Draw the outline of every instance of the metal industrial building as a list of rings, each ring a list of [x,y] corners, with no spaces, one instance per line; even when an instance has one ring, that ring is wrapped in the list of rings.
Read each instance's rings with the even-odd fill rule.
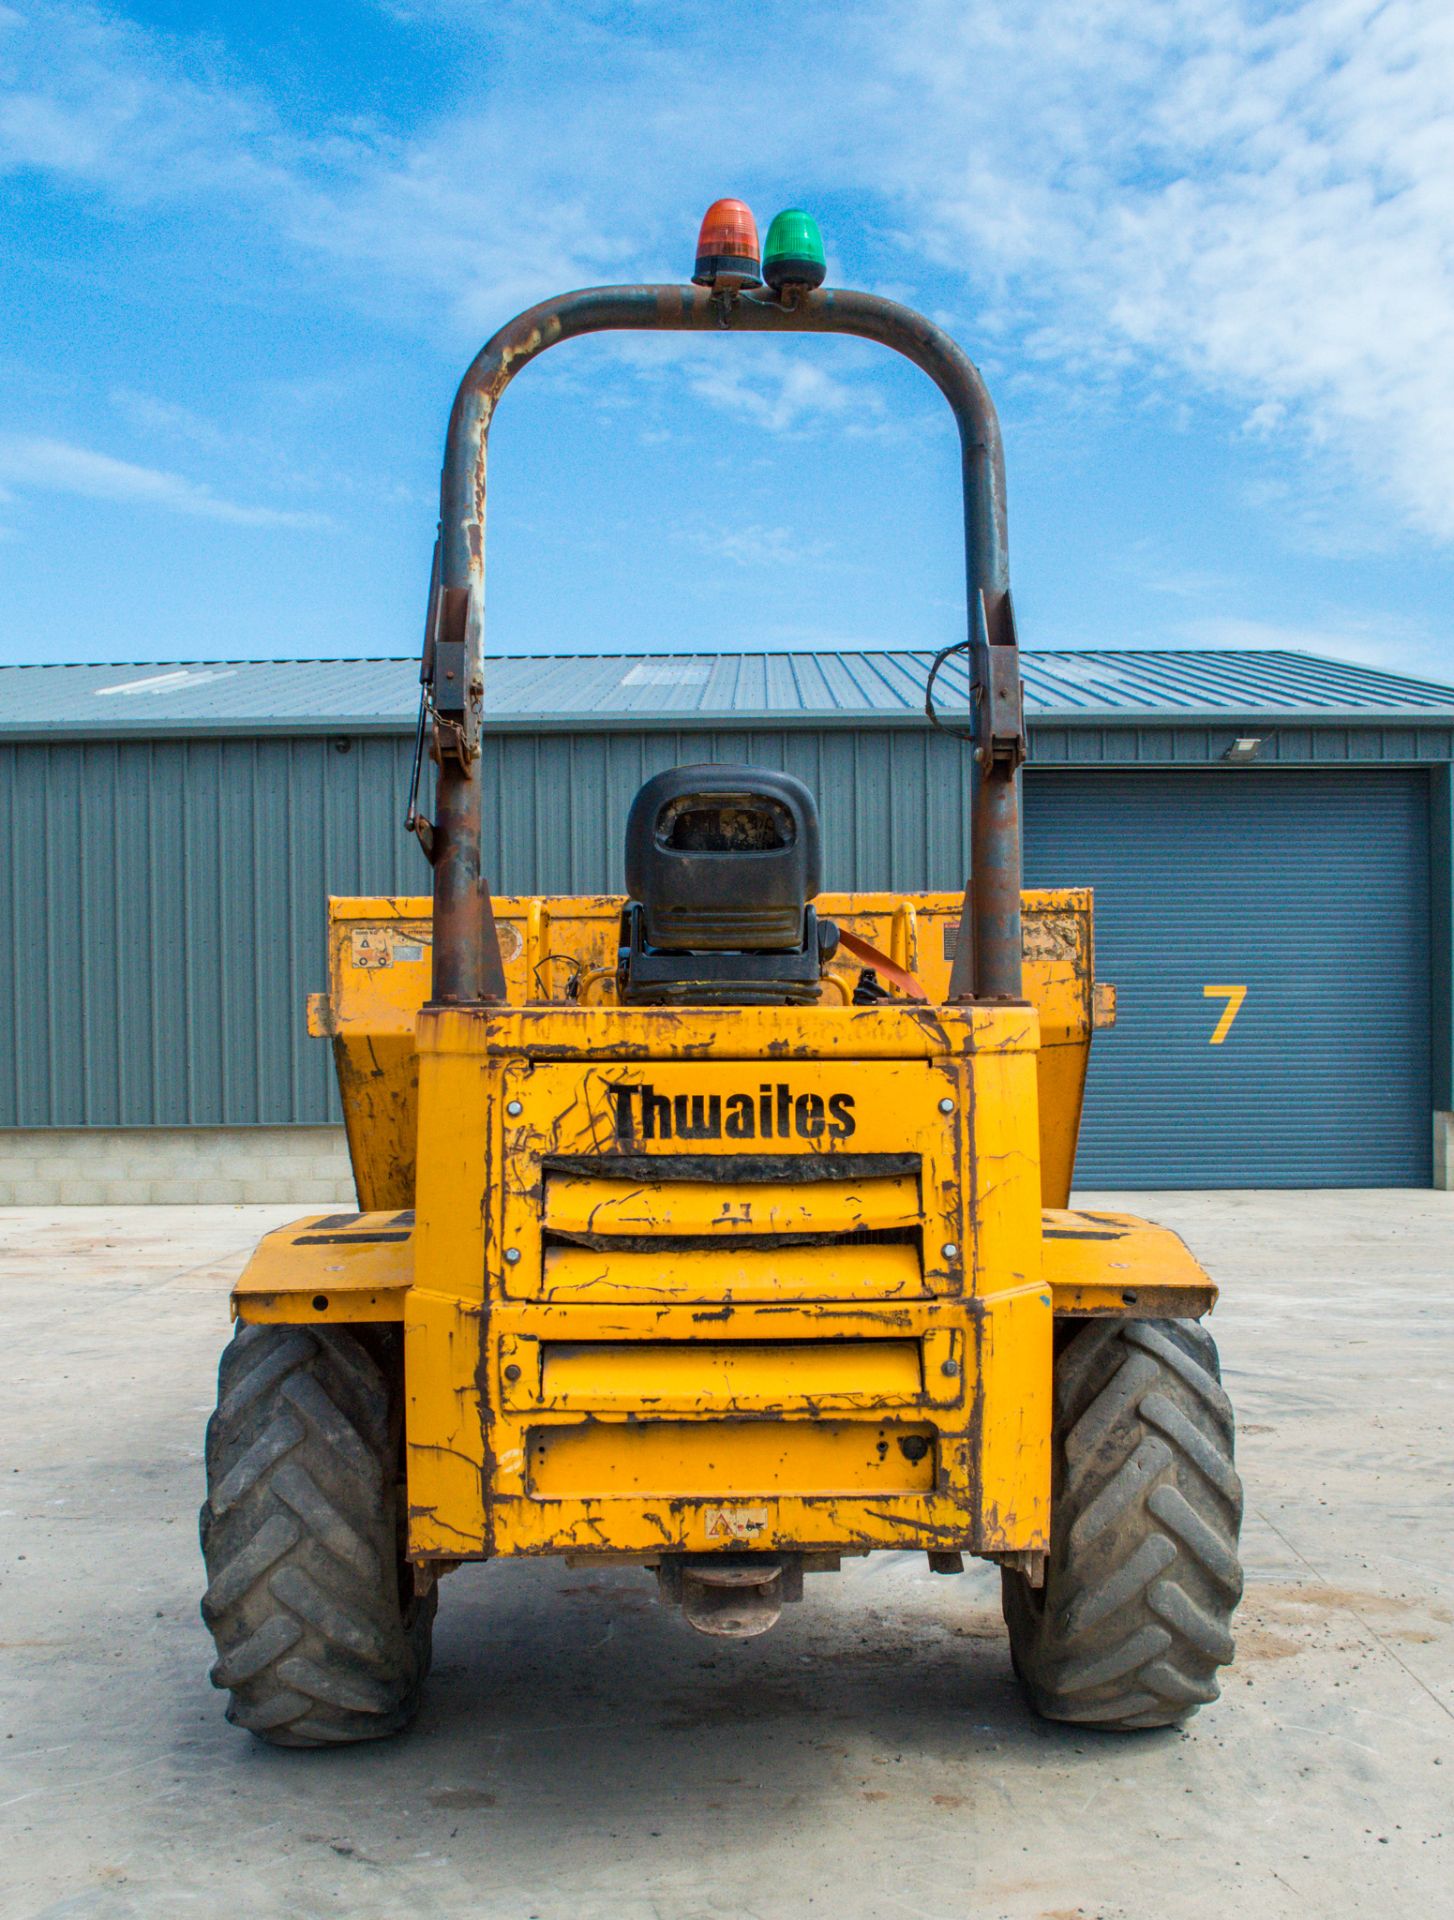
[[[1027,884],[1094,884],[1100,973],[1119,987],[1119,1025],[1097,1039],[1079,1172],[1086,1187],[1450,1184],[1454,689],[1288,652],[1033,653],[1024,660],[1032,758],[1025,777]],[[305,993],[322,985],[326,894],[427,890],[427,867],[400,827],[418,685],[413,661],[379,660],[0,668],[0,802],[8,838],[0,992],[0,1193],[47,1195],[46,1141],[77,1143],[66,1198],[82,1197],[88,1152],[104,1135],[143,1143],[171,1130],[326,1128],[337,1120],[327,1046],[305,1035]],[[966,747],[924,722],[926,653],[503,658],[489,667],[494,885],[504,893],[618,888],[628,799],[650,771],[685,760],[733,759],[787,766],[816,790],[823,818],[830,887],[958,887],[968,858]],[[940,685],[950,717],[967,697],[952,668]],[[260,1199],[273,1190],[262,1177],[232,1195]]]

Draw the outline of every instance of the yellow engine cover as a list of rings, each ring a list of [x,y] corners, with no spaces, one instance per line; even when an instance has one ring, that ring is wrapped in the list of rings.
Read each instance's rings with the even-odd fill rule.
[[[424,1009],[418,1017],[419,1123],[413,1281],[405,1302],[410,1551],[423,1559],[530,1553],[696,1551],[733,1545],[818,1551],[905,1547],[1001,1553],[1047,1545],[1052,1307],[1041,1271],[1035,1009],[900,1006],[702,1009],[545,1006],[488,1012]]]

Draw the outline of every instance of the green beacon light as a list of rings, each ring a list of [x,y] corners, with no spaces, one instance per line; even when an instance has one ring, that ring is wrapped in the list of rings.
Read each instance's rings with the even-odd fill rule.
[[[763,276],[769,286],[776,290],[789,286],[819,287],[825,278],[826,264],[823,242],[817,222],[811,215],[799,209],[786,209],[775,216],[769,228],[763,254]]]

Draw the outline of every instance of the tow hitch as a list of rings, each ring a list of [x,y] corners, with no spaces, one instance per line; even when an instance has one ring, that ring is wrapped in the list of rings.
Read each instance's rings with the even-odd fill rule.
[[[747,1638],[765,1633],[777,1623],[784,1604],[802,1600],[803,1567],[801,1554],[716,1553],[672,1556],[660,1562],[656,1570],[661,1603],[680,1607],[688,1624],[703,1633],[716,1637]]]

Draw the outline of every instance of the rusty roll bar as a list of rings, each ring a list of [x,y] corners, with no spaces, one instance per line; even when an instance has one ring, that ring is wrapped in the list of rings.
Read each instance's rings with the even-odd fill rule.
[[[565,339],[615,330],[845,334],[877,341],[910,359],[932,378],[950,404],[960,431],[973,692],[972,861],[950,983],[951,1000],[1021,998],[1019,768],[1025,754],[1020,679],[1009,586],[1003,453],[996,411],[977,368],[947,334],[910,308],[860,292],[829,288],[727,293],[697,286],[647,285],[588,289],[549,300],[526,311],[495,334],[471,364],[457,392],[448,428],[441,486],[440,529],[425,662],[434,713],[434,755],[439,767],[434,824],[426,843],[434,865],[433,1003],[447,1005],[504,1003],[505,982],[488,883],[482,871],[483,803],[480,756],[484,693],[483,624],[487,440],[494,411],[508,383],[530,360]]]

